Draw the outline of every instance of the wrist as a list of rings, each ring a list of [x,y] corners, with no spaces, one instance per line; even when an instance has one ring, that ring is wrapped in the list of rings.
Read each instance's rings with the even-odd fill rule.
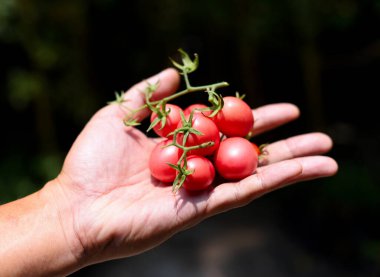
[[[70,208],[66,203],[63,196],[59,191],[59,187],[55,181],[51,181],[40,190],[32,194],[20,199],[0,206],[0,230],[2,230],[0,238],[0,256],[1,260],[0,273],[1,276],[42,276],[63,276],[78,270],[82,265],[80,256],[83,252],[75,237],[75,234],[72,227],[72,217],[70,214]]]
[[[52,241],[57,244],[56,250],[57,262],[56,268],[60,269],[62,273],[67,274],[75,271],[84,266],[85,255],[84,254],[84,248],[75,230],[75,224],[72,206],[65,192],[58,179],[54,179],[46,184],[39,192],[39,196],[44,204],[44,216],[52,225],[51,229]]]

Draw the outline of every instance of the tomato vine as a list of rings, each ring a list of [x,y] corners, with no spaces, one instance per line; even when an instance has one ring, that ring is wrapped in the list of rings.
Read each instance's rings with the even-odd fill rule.
[[[136,114],[141,111],[148,108],[151,112],[150,124],[146,131],[154,130],[159,136],[169,138],[161,147],[177,147],[179,155],[178,159],[171,157],[166,161],[167,165],[176,171],[176,175],[172,184],[172,189],[175,194],[186,182],[185,189],[196,190],[208,186],[214,178],[214,163],[211,156],[217,151],[221,141],[232,136],[237,136],[246,141],[253,134],[247,132],[252,130],[254,121],[252,111],[248,105],[243,101],[244,96],[237,93],[235,97],[224,97],[216,91],[230,85],[225,81],[204,85],[193,86],[188,75],[198,69],[199,63],[199,57],[195,53],[193,60],[183,49],[178,49],[181,56],[180,63],[170,58],[174,67],[178,70],[184,81],[186,88],[159,100],[152,100],[153,95],[160,85],[159,81],[152,83],[147,82],[147,86],[142,92],[145,98],[145,103],[136,109],[126,109],[126,114],[122,122],[127,126],[136,126],[140,124]],[[194,109],[186,108],[186,116],[183,110],[170,102],[184,95],[197,92],[205,93],[210,106],[196,104]],[[250,159],[247,172],[257,169],[257,155]],[[126,101],[123,93],[117,93],[115,102],[125,107],[124,102]],[[201,169],[197,168],[197,164],[207,164],[210,168],[202,173]],[[191,182],[187,181],[189,175],[197,185],[191,189]],[[191,168],[187,167],[190,156],[192,161]],[[204,187],[198,182],[206,182]],[[247,152],[257,153],[253,149]],[[196,180],[196,176],[201,176],[200,180]],[[214,130],[212,134],[209,134],[209,130]],[[219,174],[224,177],[229,174]],[[163,183],[168,178],[162,178]],[[178,121],[178,112],[181,116]],[[172,160],[178,160],[174,164]],[[155,164],[151,161],[150,166]],[[208,178],[204,176],[211,174]],[[206,158],[209,162],[205,163]]]

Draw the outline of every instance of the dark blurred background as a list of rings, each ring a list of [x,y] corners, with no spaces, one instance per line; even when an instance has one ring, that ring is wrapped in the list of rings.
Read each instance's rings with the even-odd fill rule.
[[[260,144],[306,132],[323,131],[332,136],[335,146],[328,154],[336,159],[341,168],[335,177],[301,183],[269,194],[240,209],[214,217],[196,227],[179,234],[159,247],[139,256],[92,266],[76,272],[73,276],[340,276],[380,276],[380,219],[379,105],[375,98],[380,91],[380,0],[332,0],[328,1],[290,0],[179,1],[175,0],[148,1],[96,0],[0,0],[0,110],[1,116],[0,203],[11,201],[37,190],[58,173],[66,154],[77,135],[95,111],[114,98],[114,92],[123,90],[171,65],[168,57],[178,57],[177,49],[181,47],[190,53],[199,53],[201,67],[191,75],[193,84],[205,84],[227,80],[231,85],[222,94],[246,93],[246,99],[252,107],[277,102],[290,102],[299,106],[302,116],[296,121],[255,139]],[[182,105],[195,100],[183,98]]]

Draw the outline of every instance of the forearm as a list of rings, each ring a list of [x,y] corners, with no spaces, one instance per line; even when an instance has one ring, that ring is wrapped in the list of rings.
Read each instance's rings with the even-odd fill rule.
[[[49,188],[44,187],[43,189],[24,198],[0,206],[0,276],[59,276],[67,274],[76,270],[78,266],[78,260],[73,249],[72,240],[70,232],[65,230],[60,219],[60,213],[65,212],[57,209],[57,203],[52,202],[59,201],[59,197],[52,198],[54,201],[47,200],[52,196],[47,197],[51,192]]]

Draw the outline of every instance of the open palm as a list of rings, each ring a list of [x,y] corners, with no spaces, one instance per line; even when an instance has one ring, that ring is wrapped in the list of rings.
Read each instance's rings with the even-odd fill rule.
[[[186,229],[215,214],[247,204],[257,197],[273,190],[292,183],[332,175],[337,171],[337,165],[333,159],[319,155],[329,150],[332,145],[329,137],[320,133],[306,134],[273,143],[267,147],[269,154],[264,165],[258,168],[256,173],[239,182],[220,184],[212,189],[196,195],[191,195],[182,190],[176,194],[172,194],[172,188],[159,182],[151,177],[148,166],[149,155],[156,142],[137,129],[122,125],[123,112],[118,105],[108,105],[95,114],[78,137],[67,156],[62,170],[57,179],[64,194],[71,207],[72,219],[70,224],[76,234],[81,250],[87,253],[87,264],[136,254],[149,249],[164,241],[177,232]],[[294,105],[282,103],[265,106],[255,110],[255,133],[259,134],[297,118],[299,113]],[[153,77],[148,81],[153,82],[160,79],[160,86],[154,96],[160,98],[173,93],[178,88],[179,76],[175,70],[168,69]],[[131,88],[125,95],[127,107],[135,108],[143,105],[143,97],[140,91],[145,87],[145,81]],[[140,120],[148,115],[148,111],[143,111],[138,115]]]

